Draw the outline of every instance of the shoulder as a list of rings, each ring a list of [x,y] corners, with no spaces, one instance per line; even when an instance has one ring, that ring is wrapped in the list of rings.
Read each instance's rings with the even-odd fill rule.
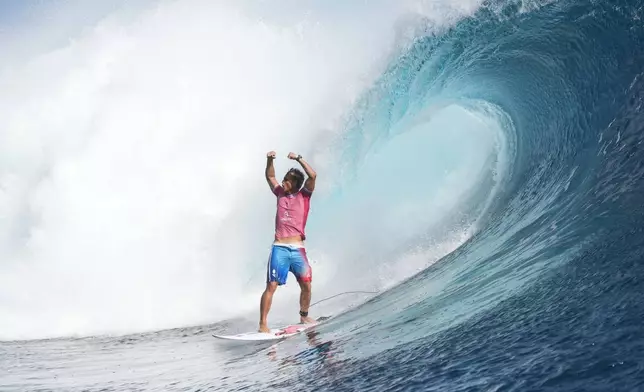
[[[298,192],[298,194],[299,196],[305,198],[309,198],[312,196],[313,192],[304,187]]]
[[[284,194],[284,190],[280,183],[273,188],[273,193],[277,196],[283,196]]]

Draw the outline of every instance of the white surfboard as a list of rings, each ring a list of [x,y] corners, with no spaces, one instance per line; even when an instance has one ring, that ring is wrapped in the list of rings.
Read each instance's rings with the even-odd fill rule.
[[[221,335],[213,334],[215,338],[227,340],[248,341],[268,341],[285,339],[303,332],[318,325],[322,322],[330,318],[331,317],[319,317],[315,323],[305,324],[294,324],[272,329],[270,333],[264,333],[255,331],[231,335]]]

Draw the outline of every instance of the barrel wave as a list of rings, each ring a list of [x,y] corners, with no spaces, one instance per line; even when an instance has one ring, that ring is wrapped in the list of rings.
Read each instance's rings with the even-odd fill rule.
[[[4,385],[18,387],[28,379],[42,387],[101,388],[100,372],[114,368],[111,384],[118,391],[134,384],[142,389],[287,390],[634,390],[644,385],[644,333],[641,328],[644,290],[643,180],[644,172],[644,2],[592,1],[527,2],[497,1],[433,9],[422,2],[393,7],[377,4],[329,10],[312,1],[310,10],[291,11],[283,17],[333,19],[336,28],[319,27],[293,35],[268,28],[225,7],[213,12],[226,27],[205,33],[217,36],[228,31],[240,48],[255,48],[258,58],[239,48],[217,82],[225,82],[234,97],[226,99],[188,78],[170,87],[181,99],[152,101],[165,110],[180,105],[181,116],[161,115],[175,125],[191,114],[199,119],[178,131],[136,133],[138,141],[126,137],[131,127],[112,139],[113,131],[79,132],[44,158],[12,137],[20,152],[2,168],[3,208],[20,205],[17,195],[30,195],[45,214],[25,220],[27,208],[4,223],[5,276],[0,309],[13,320],[0,322],[7,355],[19,358],[25,344],[37,356],[26,369],[0,361],[13,372]],[[314,280],[314,301],[342,294],[311,309],[311,313],[336,316],[311,333],[268,347],[223,348],[212,343],[212,331],[255,329],[256,315],[272,215],[270,193],[262,182],[261,151],[280,150],[300,149],[319,174],[307,230]],[[137,257],[157,256],[162,262],[148,278],[143,294],[133,288],[153,264],[133,262],[135,272],[104,305],[114,311],[131,296],[121,323],[86,315],[87,305],[66,295],[40,303],[20,290],[16,278],[40,283],[45,275],[29,280],[29,268],[41,268],[51,256],[53,266],[44,270],[91,292],[90,288],[67,275],[88,248],[47,241],[41,235],[57,233],[55,225],[87,242],[105,236]],[[105,186],[98,182],[82,187],[68,184],[69,179],[88,178],[75,164],[86,163],[124,189],[124,198],[99,196],[113,215],[91,213],[103,223],[99,231],[81,213],[92,211],[93,199]],[[123,85],[110,86],[110,94],[134,99],[169,74],[162,65],[159,80],[142,65],[135,76],[114,71]],[[96,366],[56,368],[60,374],[84,376],[50,381],[40,365],[64,344],[71,348],[71,355],[91,358]],[[296,284],[277,291],[271,316],[275,323],[292,320],[297,304]],[[124,363],[174,375],[161,379],[126,374],[109,362],[122,357],[126,347],[134,347]],[[95,110],[100,116],[82,124],[115,125],[125,109],[101,92],[113,111]],[[110,154],[123,148],[144,152],[143,162],[131,157],[117,170],[104,168]],[[176,9],[156,15],[143,29],[142,42],[157,42],[145,31],[174,19]],[[41,316],[57,325],[56,331],[22,326],[38,319],[46,303],[60,310]],[[215,120],[206,108],[185,103],[196,92],[219,103]],[[154,365],[145,362],[151,348],[181,353],[180,363],[162,355]],[[185,57],[220,64],[199,50],[184,49]],[[209,147],[236,167],[211,165]],[[77,217],[71,224],[51,213],[58,205]],[[240,135],[203,132],[203,125],[217,124]],[[97,267],[109,277],[123,273],[124,261],[115,274],[98,255]],[[273,78],[264,79],[253,61],[263,59]],[[188,257],[190,270],[181,272],[172,258]],[[34,153],[41,159],[36,167],[18,165]],[[165,314],[160,299],[168,300],[177,317]],[[261,7],[250,7],[252,15],[275,16]],[[107,289],[117,280],[89,279]],[[119,94],[129,83],[136,83],[135,93]],[[21,233],[31,240],[24,246],[14,245]],[[179,192],[166,180],[166,174],[184,187]],[[252,165],[238,154],[258,154]],[[205,78],[210,70],[187,67]],[[143,125],[154,116],[133,116]],[[278,172],[292,164],[276,160]],[[89,336],[78,341],[64,339],[70,335]],[[164,212],[156,217],[146,203]],[[248,131],[265,123],[266,132]],[[135,312],[152,307],[146,318]],[[105,148],[92,135],[113,144]],[[47,187],[33,185],[45,176]],[[122,208],[140,220],[129,221]],[[62,339],[19,341],[55,336]],[[170,71],[184,70],[180,61]],[[118,42],[116,52],[129,51]],[[208,278],[222,283],[211,288]]]
[[[567,390],[600,385],[598,389],[627,388],[641,385],[640,356],[625,336],[641,348],[643,335],[635,330],[643,308],[638,298],[642,293],[642,208],[638,194],[642,187],[642,74],[644,30],[640,22],[642,4],[624,3],[557,2],[526,13],[518,3],[499,3],[485,8],[442,34],[421,37],[384,76],[366,106],[372,109],[358,115],[361,137],[372,123],[387,124],[387,133],[427,108],[456,106],[494,123],[504,146],[496,167],[498,188],[484,213],[477,217],[476,234],[442,260],[357,311],[378,326],[358,334],[346,345],[367,357],[356,361],[339,381],[329,382],[330,388],[355,383],[369,390],[404,371],[411,379],[400,382],[408,388],[456,390],[522,389]],[[423,183],[423,156],[419,168],[400,171],[395,178],[403,183]],[[462,120],[463,114],[452,117],[452,124]],[[361,381],[349,380],[358,373]],[[401,191],[404,200],[411,191]]]

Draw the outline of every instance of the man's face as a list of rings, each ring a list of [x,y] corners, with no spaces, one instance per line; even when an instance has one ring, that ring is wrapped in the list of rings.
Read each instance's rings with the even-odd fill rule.
[[[282,188],[284,189],[285,193],[290,193],[292,192],[294,188],[293,186],[294,182],[292,178],[290,176],[286,175],[285,176],[282,182]]]

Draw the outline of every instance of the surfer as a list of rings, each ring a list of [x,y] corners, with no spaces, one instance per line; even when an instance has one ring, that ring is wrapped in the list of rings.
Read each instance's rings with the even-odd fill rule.
[[[273,295],[279,285],[285,285],[289,271],[295,275],[300,287],[300,323],[311,323],[316,322],[307,316],[311,298],[312,271],[308,261],[304,244],[305,238],[305,228],[310,206],[310,199],[315,187],[316,173],[299,154],[289,153],[288,158],[297,161],[302,167],[308,177],[305,182],[304,172],[296,168],[291,168],[285,175],[281,183],[276,180],[273,162],[276,156],[275,151],[269,151],[267,157],[265,176],[271,190],[277,198],[277,209],[275,219],[275,234],[268,261],[266,287],[261,297],[260,310],[259,332],[270,332],[267,323],[267,315],[270,309]]]

